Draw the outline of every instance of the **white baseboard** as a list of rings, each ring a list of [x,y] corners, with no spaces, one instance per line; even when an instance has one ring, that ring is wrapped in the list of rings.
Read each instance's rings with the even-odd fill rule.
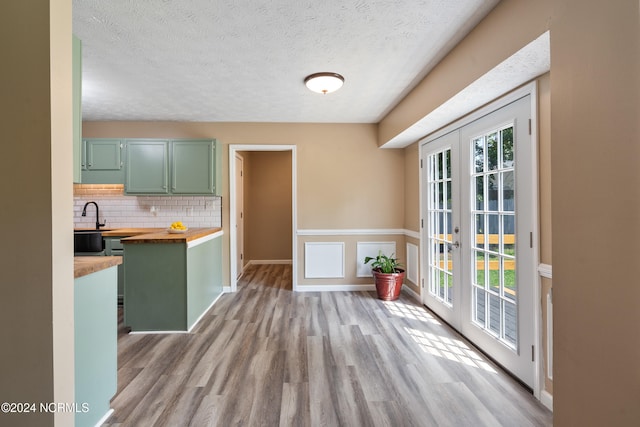
[[[250,265],[254,265],[275,264],[292,264],[292,260],[288,260],[284,259],[286,260],[252,260],[247,263],[244,268],[245,268]]]
[[[199,322],[225,292],[225,287],[223,287],[223,292],[215,298],[212,302],[195,321],[191,327],[186,331],[175,330],[155,331],[132,331],[128,334],[189,334],[195,327]],[[230,287],[227,287],[229,290],[230,292]]]
[[[102,426],[113,413],[114,411],[114,409],[110,408],[100,420],[96,423],[95,427],[99,427]]]
[[[549,393],[545,390],[542,390],[540,394],[540,399],[541,403],[551,411],[553,411],[553,395]]]
[[[217,302],[224,292],[223,292],[215,298],[212,302],[207,308],[207,309],[203,311],[201,315],[197,318],[193,324],[188,330],[190,333],[193,329],[199,322],[208,312],[214,305]]]
[[[298,285],[294,292],[320,292],[343,291],[375,291],[375,284],[341,284],[339,285]]]
[[[222,289],[223,294],[225,293],[229,293],[233,292],[231,290],[231,286],[223,286],[223,291]]]
[[[406,293],[416,301],[421,303],[421,299],[419,294],[414,291],[410,287],[405,284],[402,288],[402,292],[404,292]]]

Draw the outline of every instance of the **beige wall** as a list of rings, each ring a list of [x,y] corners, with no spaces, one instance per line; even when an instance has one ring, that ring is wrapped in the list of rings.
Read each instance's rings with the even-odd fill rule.
[[[0,355],[0,394],[2,402],[74,402],[73,330],[72,167],[71,42],[71,0],[60,0],[51,2],[4,2],[0,8],[0,23],[4,36],[0,38],[3,66],[0,70],[0,77],[4,83],[0,104],[0,114],[4,136],[2,178],[5,184],[0,220],[5,225],[3,235],[4,248],[0,262],[0,334],[4,341]],[[74,413],[49,414],[36,412],[27,414],[0,414],[0,425],[25,426],[73,425]]]
[[[555,4],[551,35],[551,123],[553,258],[554,302],[554,425],[624,426],[637,425],[640,418],[640,288],[640,166],[640,108],[640,37],[638,1],[601,1],[557,0]]]
[[[419,143],[412,144],[404,149],[404,189],[405,205],[404,228],[416,232],[420,232],[420,196],[419,191],[420,187],[419,178]]]
[[[291,151],[255,151],[253,152],[240,152],[245,161],[244,166],[244,256],[244,262],[271,260],[292,260],[292,156]]]

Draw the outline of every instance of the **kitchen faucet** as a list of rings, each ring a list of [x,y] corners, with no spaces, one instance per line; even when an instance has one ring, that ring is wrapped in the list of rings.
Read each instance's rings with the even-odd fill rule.
[[[106,220],[105,219],[105,223],[100,223],[99,220],[99,208],[97,203],[93,201],[92,201],[85,203],[85,204],[83,208],[81,216],[85,217],[86,215],[86,210],[88,205],[90,204],[94,204],[96,208],[96,230],[100,230],[98,229],[102,226],[105,226],[106,222]]]

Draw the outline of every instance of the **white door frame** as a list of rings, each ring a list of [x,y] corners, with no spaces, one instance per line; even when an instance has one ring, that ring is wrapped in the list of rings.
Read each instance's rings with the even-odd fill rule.
[[[538,136],[537,132],[538,120],[538,97],[537,82],[533,81],[509,93],[463,118],[452,123],[419,141],[419,162],[423,155],[423,143],[432,141],[507,105],[525,96],[530,94],[531,110],[531,149],[529,154],[533,173],[531,178],[533,191],[531,195],[532,217],[533,226],[531,243],[534,250],[533,265],[532,272],[537,272],[540,261],[539,248],[539,203],[538,174],[539,170],[538,163]],[[540,277],[536,273],[536,277],[532,279],[535,285],[532,299],[534,318],[533,332],[536,345],[535,357],[533,394],[539,400],[544,383],[543,374],[542,327],[542,318],[540,294]],[[419,168],[419,202],[421,218],[425,218],[426,212],[423,212],[423,196],[424,192],[423,183],[425,169]],[[420,256],[420,272],[428,272],[428,267],[424,261],[425,256]],[[422,276],[421,295],[421,301],[425,300],[424,293],[428,292]],[[426,243],[422,237],[420,243],[420,253],[425,255]]]
[[[297,219],[296,191],[297,185],[296,179],[297,175],[296,170],[296,145],[289,145],[231,144],[229,146],[229,179],[230,187],[229,191],[230,223],[230,252],[229,250],[230,257],[229,261],[230,267],[230,288],[231,292],[237,292],[237,248],[236,217],[236,204],[235,159],[236,152],[241,151],[291,151],[292,157],[291,167],[292,177],[292,277],[293,292],[297,290],[297,243],[296,239]]]
[[[244,270],[244,264],[243,259],[244,251],[244,178],[243,174],[244,168],[244,159],[237,151],[234,158],[234,166],[239,164],[240,168],[239,172],[236,167],[235,173],[241,172],[240,175],[235,175],[235,183],[236,185],[234,194],[236,195],[235,202],[236,211],[235,212],[236,226],[235,229],[240,237],[236,237],[236,267],[237,265],[236,275],[239,278],[243,271],[237,271],[238,270]],[[240,197],[237,197],[239,192]]]

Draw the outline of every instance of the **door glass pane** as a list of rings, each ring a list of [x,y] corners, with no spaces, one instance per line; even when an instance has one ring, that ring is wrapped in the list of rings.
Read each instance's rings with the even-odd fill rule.
[[[492,211],[499,211],[499,195],[498,188],[499,190],[498,175],[496,174],[489,174],[486,176],[487,182],[487,201],[488,203],[487,210]]]
[[[485,215],[481,214],[476,214],[474,222],[475,230],[474,237],[475,235],[475,240],[474,247],[479,248],[484,248],[485,237],[484,234],[485,226],[484,219]]]
[[[490,293],[489,296],[489,330],[497,335],[500,335],[501,329],[501,319],[502,315],[501,304],[501,300],[499,296]]]
[[[496,132],[490,134],[486,136],[487,143],[486,156],[487,170],[494,170],[498,169],[498,133]]]
[[[484,210],[484,203],[485,199],[484,192],[484,175],[480,175],[475,178],[476,186],[475,190],[476,210]]]
[[[479,137],[473,141],[474,149],[474,156],[475,172],[484,172],[484,137]]]
[[[477,136],[470,140],[473,157],[470,167],[472,174],[472,208],[471,212],[475,235],[472,239],[475,262],[473,279],[474,295],[474,322],[513,348],[517,348],[517,288],[515,226],[515,164],[513,132],[513,126],[509,125]]]
[[[502,150],[502,168],[512,168],[514,165],[514,154],[513,147],[514,149],[513,138],[513,127],[509,127],[501,130]]]
[[[486,282],[485,279],[486,268],[485,263],[485,256],[484,252],[478,251],[474,251],[475,257],[475,274],[474,276],[476,281],[475,283],[479,286],[484,288]]]
[[[488,221],[488,231],[487,235],[489,245],[488,247],[489,251],[494,252],[499,252],[500,228],[499,230],[499,215],[491,214],[487,215]]]
[[[475,287],[474,298],[474,314],[473,318],[474,322],[482,327],[486,327],[486,315],[485,311],[486,307],[486,292],[479,288]]]
[[[501,209],[504,211],[515,211],[514,194],[515,188],[514,175],[514,171],[508,171],[501,173],[502,195],[501,199],[503,204]]]
[[[516,306],[514,302],[504,301],[505,321],[505,338],[511,345],[515,346],[517,342],[517,332],[516,327],[517,323],[516,314]]]

